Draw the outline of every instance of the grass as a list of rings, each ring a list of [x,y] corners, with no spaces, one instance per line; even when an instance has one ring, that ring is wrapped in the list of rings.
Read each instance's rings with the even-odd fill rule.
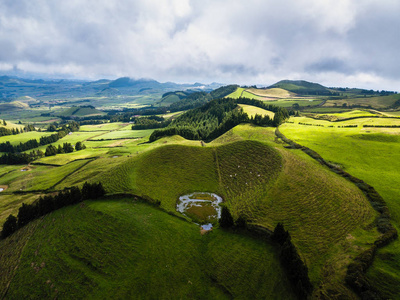
[[[399,136],[385,134],[383,129],[376,129],[370,134],[365,129],[355,128],[338,130],[331,128],[309,127],[305,126],[301,127],[295,124],[284,124],[281,131],[291,139],[316,151],[326,159],[340,165],[348,172],[372,185],[384,198],[389,208],[394,223],[399,229],[400,221],[400,204],[398,197],[400,190],[398,183],[400,164]],[[389,298],[396,298],[397,287],[400,286],[400,277],[398,272],[393,272],[394,266],[400,263],[400,242],[397,240],[389,246],[379,251],[373,266],[369,269],[368,274],[377,287],[386,292],[385,296]],[[398,120],[384,119],[375,119],[383,122],[397,124]],[[399,129],[392,129],[392,133],[400,134]]]
[[[243,91],[246,89],[238,87],[234,92],[226,96],[225,98],[232,98],[236,99],[240,97],[242,97]]]
[[[86,116],[100,115],[104,115],[105,113],[96,109],[91,108],[87,107],[71,107],[58,113],[57,115],[62,116],[77,116],[81,117]]]
[[[112,139],[117,139],[134,138],[138,138],[150,136],[154,129],[142,130],[134,130],[128,129],[130,130],[121,130],[108,132],[104,134],[95,137],[90,140]]]
[[[348,105],[346,106],[352,105],[369,106],[373,107],[377,109],[390,107],[391,106],[397,101],[400,99],[400,95],[396,94],[393,95],[385,96],[369,97],[353,98],[338,100],[328,100],[324,106],[341,106],[344,104]]]
[[[249,105],[240,104],[239,106],[243,108],[244,112],[248,114],[250,118],[251,117],[254,117],[256,114],[264,116],[267,115],[272,119],[274,118],[274,113],[270,111],[264,109]]]
[[[81,126],[79,131],[81,132],[90,131],[100,131],[99,134],[102,131],[108,131],[120,129],[128,125],[126,124],[128,123],[122,123],[116,122],[114,123],[107,123],[96,125],[85,125]]]
[[[20,194],[16,195],[14,194],[10,194],[0,193],[0,223],[2,227],[2,225],[10,214],[17,216],[19,208],[22,204],[22,203],[26,203],[29,204],[35,201],[39,196],[36,194]]]
[[[276,144],[273,135],[273,130],[247,125],[235,127],[232,134],[227,133],[222,146],[214,147],[195,147],[167,146],[158,148],[129,160],[122,167],[117,167],[103,178],[107,190],[111,192],[129,191],[160,201],[163,208],[174,213],[176,202],[179,196],[193,192],[215,192],[223,197],[235,218],[242,216],[251,222],[272,229],[279,222],[284,222],[301,254],[307,263],[312,281],[316,284],[323,282],[326,286],[335,285],[344,280],[347,262],[376,238],[378,234],[375,230],[366,229],[374,222],[376,214],[361,191],[351,183],[322,167],[302,152],[293,153]],[[323,270],[325,265],[339,269],[326,276]],[[239,141],[244,138],[263,140],[266,144],[254,141]],[[217,140],[209,145],[221,144]],[[346,240],[350,236],[355,236],[354,240]],[[340,265],[338,257],[344,257]],[[275,149],[265,144],[274,145]]]
[[[207,223],[211,223],[216,224],[218,220],[217,217],[217,210],[209,203],[198,203],[200,204],[190,206],[187,210],[186,208],[185,214],[196,223],[204,224]]]
[[[246,298],[256,297],[280,299],[294,299],[293,295],[278,262],[275,250],[264,242],[249,237],[220,230],[215,230],[206,236],[201,236],[198,227],[167,214],[146,204],[127,200],[106,200],[91,202],[62,209],[45,217],[23,247],[19,265],[11,282],[7,297],[13,299],[32,298],[124,298],[169,299],[174,298],[197,299],[215,299]],[[7,263],[10,269],[17,264],[16,257]],[[227,243],[231,243],[231,247],[226,247]],[[0,248],[4,242],[0,241]]]
[[[274,128],[257,127],[248,124],[238,126],[202,148],[200,141],[189,141],[177,136],[164,138],[150,144],[140,144],[147,139],[125,141],[116,148],[89,148],[78,153],[58,155],[52,159],[61,162],[62,167],[37,166],[28,172],[15,171],[0,177],[0,184],[10,184],[10,191],[21,189],[48,189],[56,184],[55,189],[81,184],[85,181],[101,181],[109,193],[128,192],[151,198],[161,202],[161,207],[171,213],[178,214],[175,210],[176,202],[179,196],[195,192],[214,192],[223,197],[234,217],[244,216],[249,222],[273,229],[277,222],[284,222],[309,269],[312,281],[322,291],[342,289],[344,295],[349,295],[347,288],[343,286],[343,278],[349,261],[377,237],[377,232],[371,229],[376,214],[363,195],[354,185],[325,169],[302,152],[283,148],[282,143],[274,136]],[[311,122],[318,124],[332,124],[327,121],[299,118],[292,118],[296,123],[283,125],[282,130],[285,135],[288,128],[294,128],[296,134],[310,140],[323,137],[332,144],[335,139],[325,132],[350,133],[354,145],[360,143],[385,143],[398,144],[397,136],[367,135],[363,128],[334,128],[298,125],[298,121]],[[66,273],[70,270],[80,270],[84,267],[91,269],[75,275],[79,282],[87,282],[94,294],[114,289],[113,284],[107,284],[92,266],[100,268],[91,261],[91,266],[85,259],[84,250],[82,256],[76,251],[70,252],[78,256],[66,259],[63,255],[56,258],[67,262],[59,269]],[[241,278],[242,274],[232,277],[233,269],[220,266],[218,260],[225,256],[218,252],[214,258],[207,257],[206,261],[214,262],[209,275],[223,285],[225,293],[248,299],[242,287],[236,288],[236,277]],[[103,218],[103,214],[113,212],[112,205],[123,205],[116,201],[111,205],[108,201],[101,209],[91,209],[102,212],[87,216],[87,221]],[[113,231],[111,226],[121,222],[107,217],[109,221],[98,235],[118,244],[122,242],[107,234],[106,230]],[[91,136],[106,133],[110,135],[119,134],[118,130],[109,133],[101,131],[102,127],[97,127],[76,134]],[[99,158],[85,165],[85,161],[67,162],[82,155],[94,155],[101,153]],[[225,296],[216,284],[204,295],[217,298]],[[115,141],[85,142],[98,147],[111,146]],[[5,198],[5,210],[10,211],[14,210],[11,198]],[[213,234],[203,238],[219,237],[214,240],[223,239],[221,231],[214,230]],[[136,277],[130,281],[131,285],[144,284],[142,278]],[[257,279],[261,288],[259,295],[276,295],[265,291],[262,283]],[[92,224],[83,223],[82,232],[90,231]],[[382,119],[370,118],[369,121],[390,121],[393,119]],[[363,122],[364,118],[339,123],[348,124],[352,121]],[[30,261],[39,263],[33,267],[43,269],[40,261]],[[216,266],[224,270],[218,277]],[[202,215],[202,211],[194,210],[193,215]],[[127,124],[119,124],[115,129],[122,129]],[[119,210],[119,214],[130,210],[125,208]],[[283,288],[273,280],[276,289]],[[21,283],[30,276],[22,275]],[[126,249],[122,247],[118,252],[122,255]],[[75,211],[77,218],[86,218]],[[208,252],[207,247],[202,244],[201,249]],[[150,271],[143,265],[140,270]],[[254,282],[247,282],[247,286],[253,286]],[[72,248],[67,245],[65,254]],[[236,261],[233,257],[231,264],[235,266]],[[313,132],[319,132],[319,136],[313,136]],[[187,244],[192,248],[200,245]],[[252,257],[252,252],[247,252],[247,256]],[[181,297],[188,296],[183,291]],[[102,251],[97,257],[104,256]],[[158,226],[169,226],[163,223]],[[18,199],[17,206],[22,202]]]
[[[7,125],[4,126],[3,122],[4,120],[0,116],[0,127],[3,127],[9,129],[15,129],[13,128],[23,129],[25,126],[21,124],[19,124],[13,123],[7,120],[6,121],[5,119]]]
[[[2,184],[9,185],[7,192],[24,191],[46,190],[50,188],[57,183],[83,165],[88,162],[84,160],[80,160],[59,167],[36,165],[38,166],[31,166],[29,171],[22,172],[18,169],[2,177],[1,180]]]
[[[364,117],[377,116],[377,114],[362,110],[350,110],[352,111],[348,111],[340,113],[332,113],[327,115],[329,116],[333,116],[340,120],[343,119],[358,117]]]
[[[13,145],[17,145],[22,142],[23,143],[29,141],[27,140],[35,139],[39,141],[40,137],[44,136],[48,136],[52,134],[51,132],[44,132],[30,131],[32,132],[27,132],[15,135],[4,136],[0,137],[0,143],[4,143],[8,141]]]
[[[36,160],[32,163],[33,165],[38,164],[44,164],[57,165],[61,166],[67,164],[76,160],[79,160],[99,157],[106,154],[108,150],[102,149],[94,149],[90,147],[87,147],[86,149],[66,154],[58,154],[54,156],[50,156],[41,158],[37,160]],[[92,145],[88,143],[90,142],[85,142],[86,145]]]
[[[248,92],[256,95],[264,97],[279,98],[289,98],[293,96],[294,96],[294,94],[288,91],[281,88],[258,89],[253,88],[250,88],[246,90],[248,91]]]
[[[270,104],[281,107],[290,108],[295,104],[299,104],[302,107],[306,107],[311,106],[309,107],[314,107],[322,103],[322,100],[309,99],[307,100],[292,100],[289,99],[285,100],[279,100],[271,102]]]
[[[107,190],[112,192],[129,191],[161,201],[161,206],[170,211],[175,211],[176,202],[179,196],[195,192],[218,192],[219,188],[218,183],[218,176],[214,162],[214,153],[212,148],[188,147],[173,145],[168,145],[161,148],[157,148],[138,157],[132,159],[120,167],[115,169],[112,174],[107,174],[104,180],[104,184]]]

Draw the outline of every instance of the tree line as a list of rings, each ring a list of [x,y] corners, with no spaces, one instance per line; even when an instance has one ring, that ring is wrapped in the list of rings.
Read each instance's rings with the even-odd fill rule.
[[[32,131],[36,131],[36,128],[31,124],[27,124],[22,130],[22,128],[20,129],[16,128],[8,129],[4,127],[0,127],[0,136],[16,135],[22,133]],[[7,123],[6,123],[4,119],[2,124],[6,126]]]
[[[312,293],[313,287],[308,275],[308,269],[299,255],[295,246],[292,242],[289,232],[285,230],[282,223],[278,223],[269,238],[279,246],[279,254],[281,263],[296,294],[299,299],[308,299]],[[219,220],[219,227],[226,229],[247,229],[250,231],[259,235],[259,232],[252,230],[243,217],[239,217],[235,222],[229,210],[226,206],[223,206],[221,212],[221,216]]]
[[[280,251],[280,259],[281,263],[284,268],[293,287],[299,299],[308,299],[312,292],[313,287],[308,276],[308,268],[304,263],[299,255],[295,246],[291,240],[291,237],[288,231],[285,230],[282,223],[278,223],[275,228],[271,238],[274,241],[279,245]]]
[[[85,182],[82,188],[76,187],[66,188],[55,196],[47,195],[39,198],[38,200],[31,204],[23,203],[19,209],[17,217],[11,214],[7,218],[3,225],[1,235],[2,239],[6,238],[12,234],[17,230],[23,227],[32,221],[38,218],[63,207],[79,203],[88,199],[97,199],[105,195],[105,191],[101,183],[92,183]]]
[[[46,147],[46,150],[44,154],[46,156],[53,156],[57,154],[68,153],[70,153],[74,151],[74,146],[70,143],[63,143],[63,145],[59,144],[58,147],[53,146],[55,145],[50,145]],[[86,147],[81,141],[77,142],[75,146],[75,150],[78,151],[85,149],[86,149]]]
[[[152,129],[161,128],[167,127],[171,122],[170,120],[166,120],[162,117],[154,116],[151,116],[147,117],[143,117],[135,118],[134,123],[131,128],[134,130]]]
[[[56,133],[49,136],[42,136],[38,142],[36,139],[27,140],[29,141],[23,143],[21,142],[17,145],[13,145],[8,141],[5,142],[0,144],[0,152],[17,153],[18,153],[36,148],[40,146],[41,146],[55,142],[64,137],[67,133],[64,131],[60,131]]]
[[[0,152],[5,152],[0,158],[0,164],[6,164],[10,165],[17,164],[26,164],[44,156],[54,155],[58,153],[68,153],[73,151],[74,149],[72,145],[68,143],[64,143],[60,150],[56,148],[55,154],[53,147],[48,152],[46,148],[47,155],[39,150],[36,151],[34,150],[29,153],[23,153],[26,151],[37,148],[41,146],[53,143],[66,136],[68,131],[75,131],[79,130],[79,124],[76,122],[71,122],[68,124],[64,124],[59,130],[59,131],[49,136],[41,136],[38,142],[36,139],[27,140],[29,141],[23,143],[21,142],[17,145],[13,145],[8,141],[0,144]],[[78,142],[75,148],[81,150],[87,147],[80,142]]]

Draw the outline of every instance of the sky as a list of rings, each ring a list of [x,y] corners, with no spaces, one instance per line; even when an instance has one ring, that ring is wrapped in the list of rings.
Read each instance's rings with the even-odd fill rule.
[[[267,86],[283,79],[302,80],[317,82],[330,87],[337,86],[400,91],[400,17],[400,1],[396,0],[173,0],[73,0],[64,1],[42,0],[0,0],[0,74],[14,74],[21,77],[34,75],[43,77],[88,79],[115,78],[126,76],[134,78],[150,78],[160,81],[186,82],[254,84]]]

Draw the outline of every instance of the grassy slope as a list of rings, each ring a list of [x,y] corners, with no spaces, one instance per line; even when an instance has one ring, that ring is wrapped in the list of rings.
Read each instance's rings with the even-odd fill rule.
[[[383,96],[360,98],[353,98],[338,100],[328,100],[326,104],[323,106],[341,106],[346,103],[348,105],[346,106],[352,105],[371,106],[378,109],[381,108],[385,108],[389,107],[395,103],[396,101],[400,99],[400,95],[396,94],[395,95]]]
[[[264,109],[249,105],[240,104],[239,106],[243,108],[244,112],[248,114],[250,118],[252,115],[253,117],[257,114],[260,115],[268,115],[271,119],[274,117],[274,113],[270,111]]]
[[[282,98],[289,98],[293,96],[293,93],[291,93],[288,91],[281,88],[260,89],[259,89],[251,88],[246,90],[251,93],[256,95],[265,97]]]
[[[369,231],[364,228],[372,223],[376,214],[363,195],[355,186],[338,176],[323,168],[307,156],[297,151],[293,153],[273,143],[273,133],[269,129],[246,125],[237,127],[232,131],[211,144],[229,143],[218,147],[188,147],[168,146],[159,148],[131,160],[104,177],[106,189],[113,192],[122,191],[131,191],[140,195],[146,195],[161,202],[161,206],[174,213],[177,196],[196,191],[207,191],[219,193],[229,205],[235,218],[242,215],[257,224],[273,229],[277,222],[284,222],[291,233],[294,241],[299,248],[309,267],[312,280],[316,283],[322,280],[326,286],[337,285],[344,277],[346,265],[359,251],[376,238],[377,234],[374,230]],[[258,142],[240,141],[242,138],[260,140],[278,147],[279,152]],[[325,268],[333,269],[327,277]],[[235,143],[228,142],[240,140]],[[215,150],[217,155],[212,155]]]
[[[372,134],[358,128],[344,128],[340,130],[329,128],[299,126],[295,124],[285,124],[280,130],[289,138],[316,151],[326,159],[341,165],[348,172],[372,185],[386,200],[394,222],[399,229],[400,221],[400,204],[398,197],[400,190],[398,182],[400,166],[400,139],[398,135],[389,135],[382,133],[377,128]],[[400,242],[398,240],[378,252],[377,258],[369,272],[371,279],[378,287],[386,292],[386,297],[393,297],[400,294],[400,276],[398,272],[400,268]],[[399,132],[397,128],[391,130]],[[386,123],[389,119],[383,119]]]
[[[204,298],[217,299],[231,298],[229,294],[237,298],[252,298],[256,296],[260,298],[293,299],[273,249],[265,243],[248,237],[217,230],[205,236],[200,235],[198,227],[171,216],[146,204],[134,202],[130,200],[103,200],[65,208],[49,215],[44,218],[24,249],[19,266],[11,283],[7,298],[89,298],[138,298],[167,299],[175,298],[196,299]],[[228,249],[226,243],[233,243]]]
[[[2,177],[0,181],[3,184],[9,185],[7,192],[21,191],[43,190],[48,189],[86,163],[88,162],[84,160],[79,160],[59,167],[47,166],[31,166],[29,171],[22,172],[18,169]]]
[[[48,136],[52,134],[53,133],[47,132],[43,132],[31,131],[33,132],[28,132],[20,134],[15,135],[5,136],[0,137],[0,143],[3,143],[9,141],[12,145],[16,145],[22,142],[22,143],[32,139],[35,139],[39,141],[40,137],[44,136]]]
[[[96,109],[85,107],[80,108],[78,107],[71,107],[70,109],[64,110],[57,114],[60,116],[78,116],[80,117],[92,115],[104,115],[105,113]]]
[[[11,129],[15,128],[22,129],[25,127],[24,125],[20,124],[13,123],[7,120],[6,119],[6,124],[8,125],[4,126],[3,121],[5,120],[1,118],[0,119],[0,127],[4,127],[4,128]]]

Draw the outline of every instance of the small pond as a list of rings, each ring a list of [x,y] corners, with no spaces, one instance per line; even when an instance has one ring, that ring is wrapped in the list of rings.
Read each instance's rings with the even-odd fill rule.
[[[184,215],[192,219],[192,221],[198,224],[202,224],[202,228],[206,230],[210,230],[212,228],[212,224],[215,224],[221,216],[221,209],[220,204],[223,200],[219,195],[212,193],[198,192],[179,197],[176,209]]]
[[[5,189],[2,188],[0,188],[0,192],[1,192]]]

